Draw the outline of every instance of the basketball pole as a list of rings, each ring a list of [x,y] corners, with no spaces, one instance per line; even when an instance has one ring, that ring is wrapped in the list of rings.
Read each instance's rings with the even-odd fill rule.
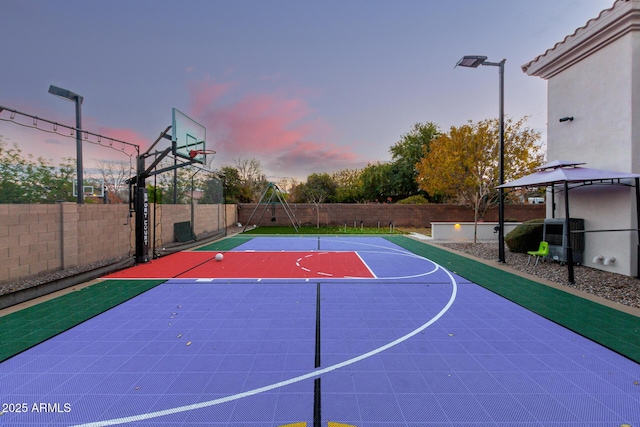
[[[167,134],[173,126],[168,126],[150,147],[146,152],[137,156],[137,175],[127,180],[130,188],[135,184],[135,191],[133,191],[133,205],[136,219],[135,246],[136,249],[135,258],[136,263],[145,263],[150,260],[149,253],[149,208],[148,191],[146,188],[146,179],[164,172],[175,171],[180,168],[198,163],[194,158],[188,158],[186,162],[181,163],[177,163],[177,157],[175,158],[174,165],[155,170],[156,166],[168,155],[175,152],[173,145],[160,152],[151,153],[151,151],[161,139],[173,139]],[[145,162],[146,158],[151,156],[156,156],[155,160],[147,167]]]
[[[152,164],[148,169],[145,166],[145,159],[151,155],[150,152],[162,138],[166,138],[167,132],[172,128],[169,125],[160,135],[147,151],[137,156],[136,176],[129,180],[130,185],[135,184],[135,191],[133,192],[136,230],[135,233],[135,260],[136,264],[143,263],[150,261],[149,252],[149,206],[148,191],[146,188],[146,180],[150,175],[150,171],[169,153],[166,149]]]

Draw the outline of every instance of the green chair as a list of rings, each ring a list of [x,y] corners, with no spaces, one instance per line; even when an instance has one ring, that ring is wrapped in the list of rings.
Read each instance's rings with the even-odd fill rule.
[[[538,260],[539,262],[540,257],[546,257],[549,253],[549,247],[548,242],[544,241],[542,241],[537,251],[528,251],[529,256],[527,265],[529,265],[531,259],[531,255],[536,257],[536,261],[533,267],[537,266]]]

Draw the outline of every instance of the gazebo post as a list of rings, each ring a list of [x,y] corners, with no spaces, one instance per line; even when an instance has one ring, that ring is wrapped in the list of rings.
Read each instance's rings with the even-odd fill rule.
[[[551,218],[555,218],[555,187],[553,183],[551,183]]]
[[[570,225],[569,202],[569,198],[568,194],[569,190],[568,185],[568,181],[566,180],[564,181],[565,201],[565,236],[567,244],[566,249],[566,253],[568,269],[568,279],[569,283],[574,283],[574,267],[572,250],[571,239]]]
[[[636,279],[640,279],[640,187],[640,178],[635,178],[636,188],[636,232],[638,241],[636,243]]]

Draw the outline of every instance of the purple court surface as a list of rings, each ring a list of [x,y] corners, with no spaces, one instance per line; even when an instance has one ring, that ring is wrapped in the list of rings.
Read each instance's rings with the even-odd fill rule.
[[[0,426],[198,426],[273,427],[302,422],[315,427],[333,422],[357,426],[395,427],[460,426],[572,427],[640,426],[640,365],[453,274],[381,238],[258,238],[246,242],[233,251],[354,251],[373,274],[374,278],[238,279],[211,277],[172,279],[136,297],[0,364]]]

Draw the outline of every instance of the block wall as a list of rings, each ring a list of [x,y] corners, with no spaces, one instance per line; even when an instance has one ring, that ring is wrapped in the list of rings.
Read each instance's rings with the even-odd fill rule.
[[[60,266],[62,261],[62,210],[60,205],[0,205],[0,281],[36,274],[41,271],[54,270]]]
[[[128,205],[110,205],[106,204],[100,205],[92,205],[88,204],[80,205],[70,203],[69,208],[76,208],[78,220],[77,225],[77,240],[78,254],[77,265],[85,265],[106,259],[110,259],[133,254],[134,246],[129,244],[131,236],[135,234],[135,217],[129,218]]]
[[[321,226],[330,225],[353,227],[355,222],[356,227],[360,227],[361,222],[364,227],[388,227],[391,222],[397,227],[430,227],[431,222],[473,222],[473,211],[463,206],[443,204],[410,205],[390,204],[322,204],[319,210],[319,221]],[[281,204],[270,205],[238,204],[238,220],[243,224],[268,226],[272,225],[287,226],[292,224]],[[505,205],[505,220],[516,220],[522,222],[533,219],[545,217],[545,204],[526,204],[522,205]],[[289,204],[291,210],[301,225],[310,225],[315,226],[317,222],[317,211],[314,204]],[[485,217],[483,221],[498,221],[498,209],[491,209]]]
[[[37,275],[91,264],[95,262],[135,255],[135,215],[131,216],[127,204],[102,205],[94,204],[59,203],[61,204],[0,205],[0,282],[20,280]],[[198,236],[221,230],[238,222],[236,205],[194,205],[195,232]],[[156,212],[156,241],[159,245],[174,243],[173,226],[174,222],[191,221],[191,205],[151,205],[151,219]]]

